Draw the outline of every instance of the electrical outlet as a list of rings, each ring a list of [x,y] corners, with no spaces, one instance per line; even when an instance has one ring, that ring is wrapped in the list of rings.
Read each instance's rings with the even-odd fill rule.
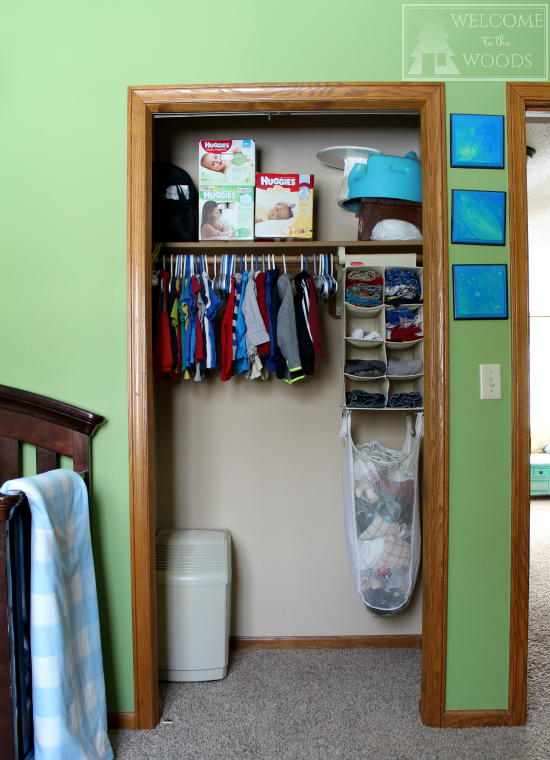
[[[501,384],[501,364],[486,364],[480,366],[481,396],[479,397],[483,400],[489,400],[502,399]]]

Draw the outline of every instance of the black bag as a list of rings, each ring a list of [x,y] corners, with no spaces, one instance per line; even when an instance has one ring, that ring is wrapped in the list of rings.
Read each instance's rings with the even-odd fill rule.
[[[170,163],[162,161],[154,161],[152,167],[152,236],[153,242],[189,242],[198,241],[198,195],[195,185],[187,172],[179,167]],[[188,199],[186,196],[185,187],[188,187]]]

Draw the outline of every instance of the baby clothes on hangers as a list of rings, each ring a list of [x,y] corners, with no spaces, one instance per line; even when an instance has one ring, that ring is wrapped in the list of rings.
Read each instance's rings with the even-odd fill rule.
[[[269,337],[268,341],[262,344],[257,347],[259,357],[264,357],[270,353],[269,317],[268,319],[266,300],[266,272],[257,272],[255,280],[257,287],[257,296],[258,304],[263,321],[265,329]]]
[[[268,307],[270,330],[271,345],[270,354],[266,359],[266,365],[269,371],[276,371],[278,364],[282,365],[283,361],[277,342],[277,317],[279,309],[279,297],[277,287],[277,283],[279,275],[279,269],[275,267],[269,271],[268,269],[266,283],[269,279],[269,297],[270,299]],[[266,287],[266,304],[268,291]]]
[[[241,298],[243,275],[237,272],[234,276],[235,282],[234,305],[233,309],[232,330],[232,357],[234,363],[236,359],[237,341],[236,327]]]
[[[257,347],[269,340],[269,335],[266,331],[257,300],[257,291],[254,272],[250,272],[246,291],[243,302],[243,313],[245,318],[246,328],[245,338],[249,365],[249,369],[246,375],[247,379],[255,379],[259,377],[266,379],[267,374],[258,355]]]
[[[296,328],[302,368],[304,373],[312,375],[314,373],[315,361],[315,353],[309,325],[309,313],[310,299],[308,281],[310,275],[303,269],[295,278],[296,294],[294,298],[294,302],[296,318]]]
[[[181,334],[178,307],[181,283],[179,279],[171,277],[171,286],[169,308],[171,331],[171,341],[174,358],[174,372],[178,374],[181,372]]]
[[[160,270],[158,274],[158,284],[156,287],[156,314],[155,323],[156,331],[154,343],[153,362],[153,370],[156,379],[169,382],[174,382],[176,378],[173,372],[173,355],[171,343],[170,330],[168,311],[168,301],[170,274],[164,270]]]
[[[236,336],[237,346],[235,362],[235,368],[238,373],[242,374],[248,371],[248,356],[246,346],[246,324],[243,309],[243,305],[248,285],[248,281],[249,271],[243,273],[241,296],[237,318],[236,331]]]
[[[176,287],[176,281],[174,277],[169,274],[168,285],[167,302],[166,307],[169,320],[168,320],[170,339],[170,344],[172,355],[172,371],[177,373],[178,357],[179,350],[178,341],[178,337],[176,325],[178,321],[174,322],[172,315],[175,303],[177,303],[178,295]]]
[[[278,345],[285,360],[283,379],[288,383],[292,383],[304,377],[301,361],[296,328],[296,319],[292,288],[292,275],[285,273],[279,277],[277,287],[281,303],[277,318],[277,337]]]
[[[270,338],[269,350],[264,360],[268,371],[274,371],[275,366],[270,366],[270,358],[272,353],[273,337],[273,330],[271,314],[272,286],[272,280],[269,271],[266,271],[265,275],[265,300],[268,324],[267,322],[267,328]]]
[[[208,299],[205,317],[205,325],[208,324],[207,333],[207,360],[206,365],[207,369],[215,368],[217,364],[215,330],[215,318],[218,310],[222,304],[222,302],[214,291],[213,283],[209,278],[206,270],[203,274],[205,288],[208,294]]]
[[[201,371],[201,365],[205,360],[206,356],[204,330],[204,316],[206,309],[206,305],[201,290],[204,286],[197,276],[193,276],[193,293],[195,297],[196,319],[195,330],[196,330],[194,362],[195,364],[195,380],[199,382],[202,378]]]
[[[309,297],[309,309],[308,316],[310,331],[314,349],[315,356],[324,356],[324,349],[322,341],[321,326],[318,309],[318,291],[312,278],[308,278]]]
[[[186,333],[186,339],[184,353],[185,368],[189,371],[194,363],[196,332],[196,313],[195,298],[193,292],[193,278],[191,275],[187,280],[183,301],[187,308],[188,316],[188,325]]]
[[[233,332],[232,327],[234,319],[234,307],[236,296],[236,278],[232,278],[230,294],[222,321],[221,330],[222,370],[221,377],[221,381],[227,381],[234,375],[235,371],[233,365]]]
[[[182,360],[182,365],[181,372],[183,375],[184,379],[189,379],[190,375],[188,367],[186,364],[185,353],[185,347],[189,318],[188,307],[184,300],[185,291],[190,278],[185,278],[181,280],[181,293],[178,302],[178,309],[180,325],[180,341]]]

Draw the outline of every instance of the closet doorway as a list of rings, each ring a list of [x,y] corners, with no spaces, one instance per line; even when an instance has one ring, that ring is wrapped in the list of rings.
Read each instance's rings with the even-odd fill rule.
[[[153,388],[151,352],[151,282],[150,278],[152,114],[244,114],[252,112],[306,113],[323,112],[415,111],[420,113],[423,174],[424,241],[425,407],[424,477],[422,671],[421,714],[425,723],[432,726],[450,725],[445,713],[448,486],[448,321],[447,207],[444,84],[387,84],[237,85],[129,88],[128,249],[129,373],[129,422],[132,585],[135,707],[134,724],[136,728],[152,728],[158,723],[154,535]]]

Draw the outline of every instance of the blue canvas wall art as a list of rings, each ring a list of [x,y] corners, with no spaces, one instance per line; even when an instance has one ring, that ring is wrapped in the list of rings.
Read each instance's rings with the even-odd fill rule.
[[[504,169],[504,116],[465,114],[451,114],[450,118],[451,130],[451,168],[485,168]]]
[[[452,190],[452,226],[451,243],[456,244],[500,245],[505,245],[506,197],[506,192],[492,191]]]
[[[453,265],[454,316],[454,320],[491,319],[508,319],[507,283],[507,265]]]

